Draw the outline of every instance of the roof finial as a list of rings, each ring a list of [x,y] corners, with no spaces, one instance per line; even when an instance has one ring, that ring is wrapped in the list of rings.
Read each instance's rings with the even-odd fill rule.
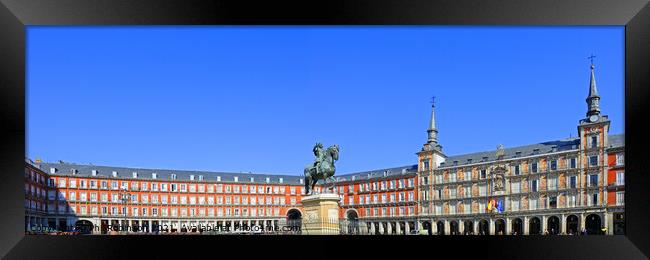
[[[432,96],[432,102],[431,100],[432,107],[435,107],[435,96]]]
[[[595,57],[592,53],[591,56],[590,56],[586,58],[590,59],[591,63],[591,67],[592,69],[594,68],[594,64],[593,61],[596,56]]]

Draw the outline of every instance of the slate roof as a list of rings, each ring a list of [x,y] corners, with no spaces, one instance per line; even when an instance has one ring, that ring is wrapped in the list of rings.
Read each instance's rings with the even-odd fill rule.
[[[304,177],[293,175],[277,175],[267,174],[245,173],[220,172],[198,171],[160,169],[151,169],[107,166],[89,165],[85,165],[70,163],[40,163],[40,169],[49,174],[52,167],[57,169],[55,174],[60,175],[72,175],[72,169],[77,170],[76,176],[92,176],[92,170],[97,170],[97,176],[113,178],[111,173],[115,170],[118,174],[117,178],[133,179],[133,172],[137,172],[137,179],[143,179],[152,180],[152,173],[156,173],[156,180],[170,180],[172,174],[176,174],[176,180],[190,180],[190,176],[194,174],[194,180],[199,182],[199,175],[203,176],[203,181],[209,181],[216,182],[219,175],[222,182],[234,182],[235,177],[238,177],[238,183],[265,183],[268,176],[270,184],[279,184],[282,177],[284,184],[294,184],[301,185],[300,180]],[[250,181],[250,177],[254,178],[252,182]]]
[[[132,179],[132,172],[138,172],[138,179],[152,179],[152,173],[157,173],[157,180],[171,180],[171,174],[176,174],[176,180],[190,180],[190,175],[194,175],[195,181],[199,181],[199,175],[203,176],[203,181],[217,182],[217,176],[221,176],[221,182],[234,182],[234,178],[238,176],[238,183],[266,183],[267,176],[270,184],[279,184],[282,177],[284,184],[301,185],[302,175],[290,175],[243,173],[199,171],[159,169],[152,169],[88,165],[69,163],[39,163],[39,168],[50,175],[50,167],[57,168],[56,175],[72,175],[72,169],[77,170],[76,176],[91,176],[92,170],[97,170],[97,176],[112,178],[112,171],[118,172],[118,178]],[[569,138],[562,140],[552,141],[504,149],[505,154],[504,159],[544,154],[579,149],[579,138]],[[386,178],[417,173],[417,163],[403,166],[352,173],[336,175],[337,181],[365,180],[379,178]],[[453,167],[482,162],[496,161],[496,149],[494,150],[453,156],[449,156],[440,168]],[[624,134],[609,135],[609,148],[624,147]],[[452,164],[457,160],[457,165]],[[253,182],[249,181],[252,176]]]

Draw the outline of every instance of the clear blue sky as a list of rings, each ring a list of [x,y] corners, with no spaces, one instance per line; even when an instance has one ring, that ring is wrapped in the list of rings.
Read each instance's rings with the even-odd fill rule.
[[[326,146],[336,143],[342,147],[336,173],[346,173],[415,164],[417,152],[426,141],[426,130],[430,115],[430,96],[436,95],[436,116],[440,142],[447,156],[495,149],[497,144],[512,147],[576,136],[578,120],[585,116],[589,79],[589,55],[596,55],[596,78],[601,100],[601,109],[612,121],[610,134],[624,133],[624,27],[620,27],[329,27],[195,27],[29,27],[27,37],[27,156],[32,159],[130,167],[292,174],[301,174],[305,164],[313,161],[312,145],[319,140]]]

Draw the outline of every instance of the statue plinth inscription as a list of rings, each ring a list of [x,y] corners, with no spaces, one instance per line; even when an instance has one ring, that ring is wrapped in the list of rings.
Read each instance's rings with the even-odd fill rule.
[[[325,193],[321,194],[316,194],[302,197],[301,203],[302,203],[305,214],[303,221],[302,234],[313,235],[338,235],[340,231],[338,214],[339,212],[339,205],[340,197],[336,194]]]

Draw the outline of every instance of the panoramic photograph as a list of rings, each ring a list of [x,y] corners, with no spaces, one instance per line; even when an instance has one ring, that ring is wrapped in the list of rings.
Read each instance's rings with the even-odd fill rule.
[[[26,32],[26,148],[24,174],[25,235],[558,235],[570,236],[625,235],[624,26],[611,26],[233,26],[28,26]]]

